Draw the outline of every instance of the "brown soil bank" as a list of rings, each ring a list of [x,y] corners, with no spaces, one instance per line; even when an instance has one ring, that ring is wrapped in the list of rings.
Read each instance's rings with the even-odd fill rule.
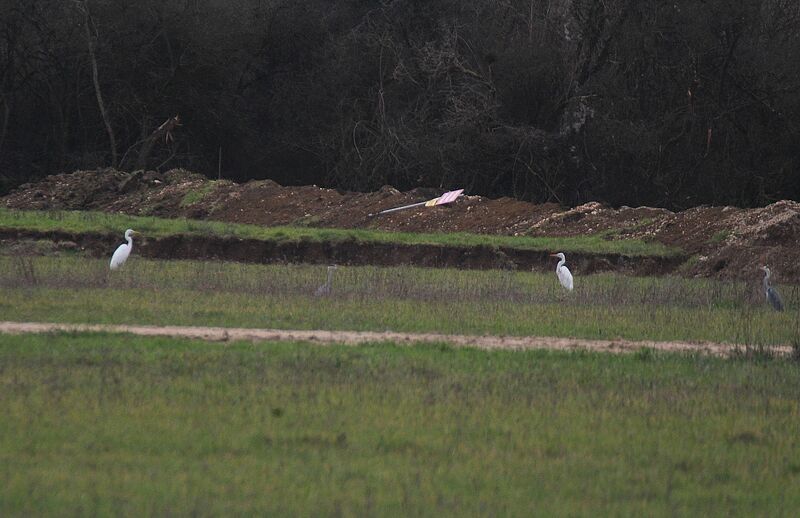
[[[657,241],[680,248],[694,259],[680,271],[688,275],[734,278],[755,278],[761,276],[756,267],[765,263],[772,267],[777,282],[800,282],[800,203],[784,200],[759,209],[741,209],[733,207],[699,207],[676,213],[664,209],[643,207],[613,209],[594,202],[567,210],[554,204],[532,204],[508,198],[488,199],[477,196],[466,196],[450,206],[414,209],[377,217],[368,215],[387,208],[425,200],[440,194],[440,190],[420,189],[402,193],[388,186],[374,193],[343,192],[314,186],[284,187],[268,180],[237,184],[227,181],[212,181],[202,176],[182,170],[128,173],[112,170],[96,170],[51,176],[35,184],[26,184],[1,200],[9,208],[93,210],[168,217],[184,217],[266,225],[297,225],[346,228],[370,228],[395,231],[442,232],[458,231],[491,234],[546,236],[568,236],[604,233],[611,239],[638,238]],[[477,251],[476,263],[512,266],[499,259],[484,258],[485,252]],[[374,246],[375,255],[396,253]],[[528,263],[511,258],[512,263],[524,268]],[[614,265],[615,258],[597,258]],[[659,265],[652,273],[669,271]],[[372,262],[385,265],[392,258]],[[334,254],[327,260],[338,260]],[[286,260],[293,260],[290,252]]]
[[[542,271],[552,269],[554,262],[547,252],[484,246],[465,247],[430,245],[412,245],[350,241],[332,242],[297,241],[278,241],[202,236],[177,235],[159,238],[143,238],[135,244],[135,255],[156,259],[223,260],[262,263],[295,263],[392,266],[411,265],[430,267],[450,267],[472,269],[518,269]],[[580,274],[614,270],[639,275],[658,275],[674,271],[686,257],[633,257],[617,254],[592,254],[570,253],[570,267]],[[106,257],[120,242],[119,234],[85,233],[0,229],[0,241],[23,242],[33,240],[45,240],[60,244],[69,244],[71,251],[78,248],[95,257]]]

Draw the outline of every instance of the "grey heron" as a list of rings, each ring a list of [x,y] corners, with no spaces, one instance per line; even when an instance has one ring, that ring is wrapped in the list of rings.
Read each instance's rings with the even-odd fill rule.
[[[760,269],[766,273],[763,280],[763,284],[766,300],[776,311],[784,311],[784,305],[780,295],[775,288],[771,286],[770,280],[771,272],[767,266],[764,266]]]
[[[314,296],[320,297],[329,295],[331,292],[333,273],[337,268],[336,264],[327,267],[327,279],[325,283],[317,288]]]
[[[132,250],[133,246],[132,235],[138,235],[139,233],[131,229],[127,229],[124,234],[127,244],[121,244],[115,251],[112,256],[110,263],[110,269],[115,270],[124,264],[128,258]]]
[[[559,281],[563,287],[570,291],[574,290],[573,289],[573,277],[569,269],[565,265],[565,255],[562,253],[558,253],[554,254],[550,254],[551,257],[558,257],[560,260],[557,265],[555,270]]]

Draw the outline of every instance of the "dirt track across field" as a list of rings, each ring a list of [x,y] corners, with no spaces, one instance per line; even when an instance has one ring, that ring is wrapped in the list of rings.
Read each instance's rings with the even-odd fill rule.
[[[485,336],[453,335],[429,333],[371,332],[313,330],[290,330],[208,327],[111,325],[11,322],[0,322],[0,333],[9,334],[67,332],[90,332],[127,333],[142,336],[162,336],[217,341],[304,341],[322,345],[335,343],[352,345],[380,342],[391,342],[408,345],[418,343],[445,343],[458,347],[466,347],[490,350],[529,350],[538,349],[619,353],[630,353],[645,349],[668,352],[692,353],[726,357],[746,350],[745,346],[706,342],[668,342],[613,340],[596,340],[550,337]],[[777,356],[790,356],[793,348],[785,346],[770,346],[768,351]]]

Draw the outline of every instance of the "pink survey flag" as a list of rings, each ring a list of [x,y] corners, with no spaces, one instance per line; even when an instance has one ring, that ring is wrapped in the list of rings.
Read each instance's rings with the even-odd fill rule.
[[[375,214],[369,214],[372,216],[379,214],[383,214],[420,206],[424,206],[428,207],[447,204],[452,202],[462,195],[464,189],[460,189],[447,192],[436,198],[427,201],[406,205],[385,210]]]
[[[464,189],[457,190],[451,191],[445,193],[439,197],[431,200],[425,203],[425,206],[432,206],[441,205],[453,202],[462,194]]]

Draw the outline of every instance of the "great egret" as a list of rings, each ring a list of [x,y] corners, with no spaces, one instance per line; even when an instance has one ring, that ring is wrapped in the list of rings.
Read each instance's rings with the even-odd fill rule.
[[[565,265],[565,255],[562,253],[555,254],[550,254],[551,257],[558,257],[560,260],[557,265],[555,270],[560,283],[565,288],[570,291],[574,290],[573,289],[573,278],[571,273]]]
[[[110,263],[110,269],[115,270],[124,264],[128,258],[132,250],[133,244],[132,235],[139,233],[131,229],[127,229],[125,232],[125,238],[128,244],[122,244],[117,248],[112,256]]]
[[[317,289],[314,295],[318,297],[330,295],[332,284],[332,280],[333,272],[337,269],[337,265],[332,265],[327,267],[327,279],[325,283],[317,288]]]
[[[771,270],[766,266],[764,266],[760,269],[765,272],[765,276],[763,280],[763,284],[766,300],[776,311],[784,311],[784,306],[782,300],[776,289],[771,286],[770,282]]]

